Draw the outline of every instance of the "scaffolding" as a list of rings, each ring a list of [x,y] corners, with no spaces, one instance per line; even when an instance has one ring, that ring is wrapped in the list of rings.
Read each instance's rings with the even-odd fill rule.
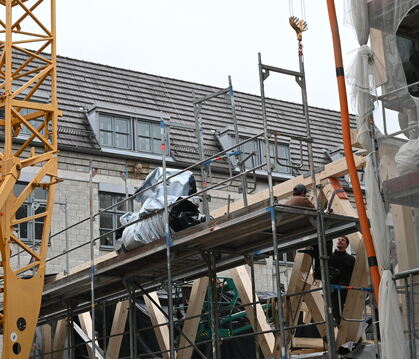
[[[208,357],[201,350],[202,345],[210,343],[212,349],[211,358],[221,358],[221,344],[230,340],[251,336],[255,338],[255,357],[260,358],[259,344],[264,357],[280,355],[281,359],[290,357],[290,333],[300,327],[326,325],[328,358],[337,358],[331,305],[326,242],[343,235],[359,231],[357,218],[326,213],[317,199],[319,170],[314,168],[314,164],[304,76],[304,65],[300,56],[300,73],[263,64],[259,53],[259,68],[264,131],[241,142],[235,112],[234,93],[230,77],[229,87],[194,101],[194,109],[200,161],[182,170],[200,169],[202,189],[192,196],[202,195],[204,212],[210,216],[207,198],[208,192],[234,181],[241,181],[242,209],[230,211],[230,204],[224,213],[217,214],[215,219],[176,234],[171,233],[168,222],[167,184],[175,175],[166,177],[166,142],[168,126],[185,128],[185,125],[161,120],[163,180],[151,187],[163,185],[165,196],[164,208],[159,212],[164,214],[165,238],[128,252],[102,259],[94,258],[94,244],[106,235],[94,236],[93,220],[107,210],[125,203],[142,192],[126,197],[121,201],[94,214],[89,200],[90,216],[54,234],[53,238],[88,220],[90,229],[90,241],[48,259],[47,263],[64,256],[67,264],[69,255],[76,250],[90,246],[91,263],[73,272],[70,268],[45,286],[39,324],[50,326],[41,337],[46,343],[42,352],[33,354],[33,358],[61,357],[65,352],[68,359],[73,358],[78,347],[87,345],[92,357],[102,358],[115,356],[115,347],[119,348],[124,335],[130,336],[129,357],[134,358],[160,354],[165,358],[173,358],[186,349],[193,349],[201,359]],[[319,245],[323,286],[309,292],[321,291],[325,294],[324,320],[294,325],[287,323],[284,302],[289,297],[307,295],[307,290],[285,295],[281,290],[279,254],[291,249],[298,249],[315,244]],[[286,136],[299,143],[301,151],[304,143],[308,150],[308,173],[299,177],[310,180],[317,209],[304,209],[279,205],[273,184],[272,169],[278,158],[271,156],[272,142],[280,136]],[[301,88],[303,101],[303,112],[306,119],[307,133],[303,136],[269,130],[266,112],[264,82],[272,71],[293,76]],[[243,303],[254,332],[221,338],[218,332],[220,312],[217,303],[217,272],[235,267],[248,263],[251,268],[249,303]],[[201,104],[218,96],[227,94],[235,130],[236,144],[208,158],[204,157],[203,132],[200,116]],[[257,298],[254,273],[254,257],[260,258],[272,256],[274,261],[277,305],[272,306],[277,318],[274,328],[261,326],[259,319],[261,315],[260,302]],[[195,279],[198,283],[208,276],[210,305],[209,313],[200,313],[177,320],[174,314],[175,306],[172,295],[174,284]],[[222,181],[212,184],[207,183],[211,163],[228,158],[237,157],[240,170]],[[265,168],[268,179],[268,192],[263,201],[248,198],[247,177],[259,168]],[[242,146],[255,138],[265,142],[265,163],[245,169]],[[210,315],[212,338],[198,343],[194,341],[196,332],[185,334],[185,323],[199,321],[202,315]],[[107,335],[106,308],[117,303],[116,312],[123,316],[123,308],[128,312],[129,332],[124,331],[125,325]],[[138,353],[137,335],[151,328],[160,333],[156,335],[161,350],[157,352]],[[155,316],[160,316],[151,327],[137,329],[138,298],[143,296],[149,308],[156,310]],[[163,287],[167,294],[167,310],[163,309],[155,292]],[[275,341],[262,345],[268,334],[280,339],[276,346],[280,348],[280,354],[275,354]],[[77,315],[91,324],[84,323],[84,331],[73,319]],[[142,218],[110,231],[115,232],[139,222]],[[82,337],[84,343],[76,344],[73,329]],[[89,187],[92,191],[93,168],[90,164]],[[97,314],[102,319],[101,328],[96,328]],[[91,312],[91,318],[82,317],[85,312]],[[335,170],[334,175],[338,175],[343,171]]]

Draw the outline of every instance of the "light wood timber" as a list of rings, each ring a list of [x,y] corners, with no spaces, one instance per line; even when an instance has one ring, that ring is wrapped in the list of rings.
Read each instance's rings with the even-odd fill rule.
[[[93,346],[92,335],[92,320],[91,316],[89,312],[84,312],[86,313],[79,314],[78,316],[80,323],[82,331],[83,330],[87,337],[91,342],[86,344],[88,354],[90,359],[94,358],[93,357],[92,344]],[[100,348],[99,347],[98,343],[95,337],[94,341],[96,348]]]
[[[188,305],[186,316],[182,330],[183,334],[192,342],[195,343],[196,335],[201,318],[197,315],[201,314],[205,298],[207,291],[209,279],[208,277],[202,277],[204,278],[196,279],[193,283],[192,288],[189,300]],[[182,335],[180,340],[179,347],[189,346],[188,348],[182,349],[178,351],[177,355],[177,359],[190,359],[192,355],[193,351],[193,347],[189,343],[183,335]],[[192,317],[194,318],[187,320]]]
[[[127,318],[129,311],[129,300],[118,302],[116,306],[113,320],[110,334],[110,338],[108,344],[106,354],[107,359],[118,359],[119,357],[120,350],[123,337],[123,333],[125,329]]]
[[[51,353],[53,347],[52,346],[52,329],[50,324],[44,324],[41,329],[42,331],[42,348],[43,358],[46,359],[52,359],[52,355],[50,354],[44,354],[47,353]]]
[[[307,338],[295,337],[293,341],[294,347],[301,348],[309,348],[320,349],[324,349],[324,344],[322,339],[320,338]]]
[[[168,325],[161,325],[168,322],[168,320],[152,301],[145,294],[143,297],[148,310],[152,325],[155,326],[154,331],[161,351],[165,351],[162,355],[164,359],[169,359],[170,342],[169,337],[169,329]],[[151,292],[153,293],[149,293],[150,297],[160,306],[160,302],[158,296],[156,292]]]
[[[66,319],[62,319],[57,322],[54,338],[53,342],[54,358],[55,359],[62,359],[64,351],[64,348],[65,340],[68,330],[68,323]]]
[[[309,176],[305,177],[301,174],[300,176],[290,179],[274,186],[273,189],[274,195],[278,200],[286,198],[290,196],[294,187],[299,183],[304,184],[307,188],[311,188],[312,184],[311,177]],[[329,177],[340,177],[348,173],[345,157],[325,165],[323,170],[316,174],[316,180],[318,184],[323,180]],[[264,190],[254,195],[248,196],[248,204],[250,205],[269,198],[269,190]],[[366,161],[364,157],[356,155],[354,155],[355,164],[357,168],[364,167]],[[227,205],[211,212],[212,217],[218,217],[227,213]],[[241,200],[230,205],[230,213],[244,207],[244,202]]]
[[[240,266],[230,270],[230,273],[237,289],[241,300],[243,304],[249,304],[253,302],[252,287],[251,280],[245,266]],[[245,309],[246,312],[254,332],[271,330],[271,328],[267,321],[266,316],[261,305],[257,303],[256,308],[256,316],[257,328],[254,327],[254,319],[253,306],[246,306]],[[259,343],[261,349],[265,357],[267,358],[271,357],[275,346],[275,337],[273,333],[266,333],[262,335],[258,335]],[[256,296],[256,301],[258,301],[257,294]]]
[[[356,253],[356,258],[351,280],[350,285],[356,287],[368,287],[369,272],[367,264],[366,256],[361,233],[358,232],[353,234],[348,235],[351,244],[352,252]],[[343,311],[343,318],[354,319],[359,319],[364,309],[365,297],[365,292],[354,290],[350,290],[347,295]],[[340,324],[336,342],[337,347],[348,341],[357,341],[359,322],[351,322],[342,320]],[[349,216],[357,217],[357,213],[350,203],[349,199],[345,199],[335,196],[332,205],[333,213]],[[334,189],[330,181],[326,180],[322,184],[324,185],[323,192],[328,200],[332,197]]]

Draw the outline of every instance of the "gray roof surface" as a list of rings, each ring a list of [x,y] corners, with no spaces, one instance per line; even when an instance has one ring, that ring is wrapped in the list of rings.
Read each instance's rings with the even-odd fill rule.
[[[142,109],[162,112],[169,115],[173,122],[194,125],[193,99],[213,93],[220,89],[215,87],[169,78],[58,56],[58,86],[59,108],[65,112],[59,123],[59,143],[63,146],[69,146],[83,150],[98,149],[99,146],[85,115],[85,110],[98,102],[136,107]],[[323,149],[330,149],[341,145],[340,114],[335,111],[313,107],[309,108],[316,163],[328,162],[323,153]],[[267,102],[267,111],[270,129],[295,133],[299,135],[305,135],[305,121],[300,104],[282,101],[269,98]],[[217,152],[219,148],[211,130],[219,130],[232,124],[230,107],[223,97],[218,97],[207,102],[202,109],[202,116],[205,139],[205,152],[208,154]],[[235,95],[236,109],[239,129],[245,127],[259,131],[263,131],[260,97],[237,91]],[[196,137],[193,131],[171,129],[170,140],[178,160],[189,162],[198,160]],[[293,157],[297,156],[299,144],[291,142],[291,153]]]

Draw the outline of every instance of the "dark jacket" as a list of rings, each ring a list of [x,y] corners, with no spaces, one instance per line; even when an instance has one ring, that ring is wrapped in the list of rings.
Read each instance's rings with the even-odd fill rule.
[[[333,254],[329,257],[329,270],[330,280],[331,284],[335,284],[345,286],[349,286],[355,262],[355,258],[351,255],[345,252],[335,250]]]
[[[314,208],[314,206],[310,201],[309,199],[304,196],[294,196],[284,203],[284,205],[293,206],[303,207],[310,208]]]

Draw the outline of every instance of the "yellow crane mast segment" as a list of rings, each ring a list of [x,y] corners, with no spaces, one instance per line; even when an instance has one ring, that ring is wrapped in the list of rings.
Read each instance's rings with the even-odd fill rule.
[[[0,293],[2,305],[1,324],[3,328],[3,359],[29,358],[40,308],[45,272],[45,263],[50,231],[53,206],[57,180],[57,142],[58,128],[56,44],[55,0],[0,0],[0,137],[4,138],[0,154],[0,248],[1,254],[0,271]],[[45,191],[47,200],[46,205],[39,208],[33,215],[18,213],[19,209],[35,190]],[[29,240],[18,235],[25,226],[36,221],[40,238]],[[21,173],[26,172],[32,176],[29,183],[17,186]],[[47,18],[45,22],[40,19]]]

